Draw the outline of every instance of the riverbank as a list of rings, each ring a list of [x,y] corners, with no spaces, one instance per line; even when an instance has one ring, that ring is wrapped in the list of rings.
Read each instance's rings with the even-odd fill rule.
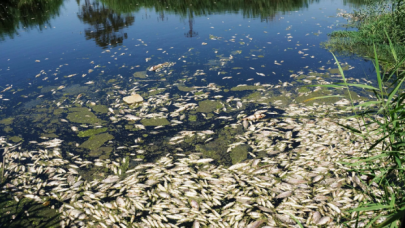
[[[403,29],[405,25],[405,3],[400,0],[390,2],[384,1],[372,1],[358,10],[356,10],[352,13],[348,13],[343,10],[338,14],[348,19],[348,23],[345,30],[337,30],[329,34],[329,40],[322,45],[334,53],[346,54],[362,56],[372,60],[374,56],[373,46],[375,46],[377,51],[380,64],[388,71],[393,68],[405,54],[405,33]],[[402,64],[402,70],[405,66]]]

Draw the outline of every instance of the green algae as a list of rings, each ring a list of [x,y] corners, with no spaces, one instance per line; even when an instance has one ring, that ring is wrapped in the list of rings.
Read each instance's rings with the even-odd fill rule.
[[[63,109],[58,108],[53,110],[53,115],[57,116],[65,112]]]
[[[7,118],[0,120],[0,124],[7,125],[11,125],[13,123],[14,119],[13,117],[9,117],[11,118]]]
[[[298,75],[300,76],[296,77],[296,80],[300,80],[308,78],[307,77],[307,75],[301,74],[303,75]]]
[[[234,50],[236,51],[232,51],[231,54],[234,55],[241,54],[242,52],[242,50]]]
[[[234,154],[235,158],[232,158],[232,154],[227,152],[229,144],[235,142],[236,135],[243,135],[243,130],[241,126],[236,127],[238,128],[226,127],[218,131],[218,138],[215,139],[206,143],[201,143],[196,145],[196,150],[202,153],[204,157],[208,157],[212,158],[222,165],[229,166],[233,164],[233,160],[237,160],[243,158],[243,150],[246,148],[241,148]]]
[[[317,97],[321,97],[326,95],[330,95],[331,92],[325,89],[321,89],[321,90],[316,92],[312,92],[304,96],[297,96],[295,99],[297,103],[304,103],[308,105],[312,105],[314,103],[328,103],[326,104],[334,103],[341,99],[342,98],[334,97],[330,97],[318,100],[310,100]]]
[[[162,126],[170,124],[170,122],[165,118],[153,118],[149,119],[142,119],[141,122],[144,126],[159,126],[163,125]]]
[[[110,155],[113,150],[113,147],[100,147],[96,149],[90,151],[89,156],[92,157],[99,157],[101,159],[105,159],[109,158]],[[101,158],[102,157],[104,158]]]
[[[18,143],[18,142],[22,141],[22,138],[18,136],[14,136],[7,138],[14,143]]]
[[[252,90],[256,90],[262,88],[262,86],[239,86],[231,88],[231,91],[241,91]]]
[[[47,134],[41,134],[41,137],[54,138],[58,138],[59,136],[54,133],[49,133]]]
[[[134,73],[133,72],[133,76],[137,78],[141,78],[142,79],[147,78],[147,72],[145,71],[139,71]]]
[[[164,92],[165,91],[167,90],[165,89],[157,89],[151,92],[147,93],[147,96],[153,96]]]
[[[131,130],[134,129],[134,125],[128,124],[123,127],[127,130]]]
[[[197,121],[197,115],[189,115],[188,118],[189,121]]]
[[[333,69],[329,69],[328,71],[332,74],[340,74],[340,72],[339,68],[335,68]],[[344,67],[343,65],[342,70],[345,71],[349,69],[349,66],[347,65],[345,66]]]
[[[45,93],[50,92],[57,89],[59,87],[57,86],[50,86],[42,87],[41,85],[41,88],[37,87],[39,88],[37,89],[41,89],[40,93]]]
[[[85,93],[89,91],[89,87],[87,86],[82,86],[78,84],[74,84],[74,85],[67,87],[63,90],[64,94],[69,95],[76,95],[81,93]]]
[[[280,95],[278,96],[273,96],[268,98],[267,100],[269,103],[273,103],[277,101],[281,101],[282,104],[280,105],[286,105],[291,103],[292,99],[291,98],[284,95]]]
[[[298,92],[303,93],[310,92],[311,90],[304,86],[303,86],[299,88],[298,91]]]
[[[109,79],[107,82],[107,84],[111,84],[117,81],[115,80],[117,79]]]
[[[96,106],[91,106],[91,109],[94,111],[98,113],[102,113],[103,114],[108,113],[108,107],[105,105],[94,105]]]
[[[273,95],[270,91],[268,94],[263,94],[260,92],[254,92],[247,95],[242,98],[244,100],[248,100],[249,102],[260,103],[269,103],[273,100],[270,98],[274,96]]]
[[[231,158],[232,160],[232,164],[235,164],[240,162],[246,159],[247,159],[248,153],[250,148],[248,145],[244,144],[245,145],[239,145],[232,149],[230,153]]]
[[[4,129],[3,127],[3,131],[7,133],[11,132],[12,130],[13,132],[13,128],[12,128],[8,126],[7,125]]]
[[[107,131],[108,128],[99,128],[95,129],[91,129],[84,131],[82,131],[78,133],[78,137],[89,137],[103,132]]]
[[[245,98],[243,99],[253,100],[257,100],[261,98],[262,98],[263,95],[259,92],[254,92],[250,94],[242,98]]]
[[[183,85],[178,85],[177,88],[181,91],[185,92],[189,92],[195,89],[191,87],[187,87]]]
[[[107,133],[103,133],[103,134],[94,135],[92,136],[86,141],[80,145],[81,148],[85,148],[87,149],[94,150],[100,147],[106,142],[115,138],[111,135]]]
[[[210,113],[211,112],[215,111],[217,109],[223,108],[223,106],[220,101],[204,100],[199,102],[198,107],[196,110],[196,112]]]
[[[66,118],[70,121],[76,123],[90,124],[101,123],[102,121],[95,116],[96,115],[87,109],[89,108],[81,108],[78,107],[74,108],[69,108],[69,112]]]

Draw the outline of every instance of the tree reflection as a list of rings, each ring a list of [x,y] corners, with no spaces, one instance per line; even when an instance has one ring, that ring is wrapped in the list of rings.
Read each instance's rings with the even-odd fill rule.
[[[4,40],[8,36],[12,38],[16,35],[19,35],[18,29],[22,28],[27,29],[32,29],[36,28],[42,30],[46,26],[51,28],[50,21],[52,19],[59,15],[60,6],[62,6],[63,0],[0,0],[0,40]]]
[[[135,17],[129,14],[125,14],[117,13],[113,10],[110,9],[103,4],[98,2],[91,4],[89,0],[85,0],[78,15],[78,18],[85,23],[90,25],[91,27],[85,30],[85,36],[87,40],[94,39],[97,45],[101,47],[105,48],[109,45],[114,47],[118,45],[118,44],[122,44],[124,39],[127,39],[127,33],[123,33],[122,29],[133,24],[135,20]]]
[[[193,16],[207,16],[216,13],[242,13],[245,18],[260,18],[263,20],[270,20],[276,16],[276,14],[299,10],[299,9],[308,7],[309,3],[313,2],[317,2],[320,0],[220,0],[222,1],[214,0],[99,0],[106,4],[110,9],[114,9],[118,12],[123,12],[127,13],[132,12],[136,12],[143,8],[154,8],[159,13],[161,12],[174,13],[183,17],[190,17],[190,12],[192,12]]]
[[[198,36],[198,32],[193,31],[193,27],[194,17],[192,9],[189,9],[189,17],[188,15],[189,19],[188,21],[189,23],[189,31],[186,33],[185,34],[186,37],[190,38]]]

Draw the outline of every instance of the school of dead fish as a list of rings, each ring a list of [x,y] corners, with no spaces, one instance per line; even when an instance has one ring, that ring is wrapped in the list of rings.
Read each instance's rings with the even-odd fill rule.
[[[348,213],[349,209],[356,207],[363,200],[370,197],[363,191],[365,185],[361,177],[347,171],[349,169],[337,161],[348,161],[353,156],[360,156],[366,146],[358,136],[347,131],[335,123],[350,125],[354,124],[354,119],[333,119],[321,117],[323,109],[336,114],[341,114],[347,112],[332,105],[297,106],[289,105],[282,119],[252,120],[244,134],[239,136],[241,144],[248,144],[254,149],[250,154],[254,157],[261,151],[265,151],[268,156],[239,163],[227,168],[211,164],[214,159],[202,157],[200,153],[182,154],[169,154],[154,163],[141,164],[128,170],[121,170],[122,165],[127,163],[126,158],[88,161],[70,153],[63,157],[60,147],[62,141],[56,139],[39,143],[45,148],[34,151],[20,151],[19,145],[10,145],[1,137],[2,146],[8,146],[4,153],[5,163],[5,177],[12,179],[1,191],[12,194],[17,202],[24,197],[43,203],[52,199],[61,202],[63,206],[56,208],[61,214],[61,227],[236,227],[297,227],[297,223],[292,219],[291,214],[307,227],[340,227],[343,220],[351,226],[355,226],[355,213]],[[109,170],[104,179],[84,181],[80,175],[80,169],[94,166],[102,167]],[[207,130],[203,132],[184,132],[170,140],[174,142],[191,134],[210,135],[215,132]],[[361,214],[361,226],[376,215],[370,212]],[[234,127],[242,124],[243,119],[230,125]],[[315,114],[315,118],[296,118]],[[373,190],[378,194],[380,190],[376,186]],[[280,137],[279,142],[274,142],[274,137]],[[291,146],[296,142],[301,144],[296,147]],[[263,110],[254,115],[263,115]]]

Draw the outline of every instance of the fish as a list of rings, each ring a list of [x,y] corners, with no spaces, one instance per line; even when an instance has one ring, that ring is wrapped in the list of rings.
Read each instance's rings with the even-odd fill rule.
[[[9,86],[0,92],[1,93],[6,92],[6,91],[11,89],[12,87],[12,85]]]
[[[249,116],[242,119],[243,120],[245,121],[246,120],[252,121],[261,119],[265,117],[267,115],[263,114],[255,114],[250,116]]]

